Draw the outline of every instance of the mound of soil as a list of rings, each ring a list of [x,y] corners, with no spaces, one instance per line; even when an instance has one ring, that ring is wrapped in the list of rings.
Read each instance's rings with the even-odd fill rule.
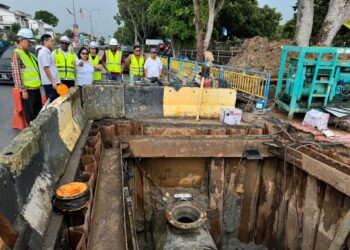
[[[228,64],[230,66],[241,68],[258,70],[262,70],[267,66],[267,71],[271,74],[272,78],[276,78],[278,74],[279,70],[280,61],[281,55],[281,46],[286,45],[292,45],[294,41],[285,39],[283,40],[270,40],[265,37],[253,37],[255,38],[246,39],[244,43],[242,44],[240,52],[236,56],[231,58]]]

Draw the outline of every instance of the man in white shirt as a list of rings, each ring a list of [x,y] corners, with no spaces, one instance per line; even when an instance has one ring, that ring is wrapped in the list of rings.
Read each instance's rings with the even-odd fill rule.
[[[56,91],[57,87],[61,82],[58,71],[53,58],[52,54],[52,50],[54,47],[54,41],[52,37],[47,34],[41,35],[41,42],[43,46],[38,55],[38,61],[40,73],[41,81],[45,91],[46,97],[49,98],[51,102],[56,99],[58,95]]]
[[[148,58],[147,59],[144,66],[145,71],[145,75],[152,83],[156,82],[160,85],[162,85],[161,77],[162,75],[162,65],[161,61],[157,55],[157,51],[155,49],[151,49],[151,56]]]

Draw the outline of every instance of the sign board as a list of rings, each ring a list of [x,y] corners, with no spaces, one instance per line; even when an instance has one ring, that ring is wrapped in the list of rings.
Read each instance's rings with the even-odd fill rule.
[[[163,40],[161,39],[146,39],[146,45],[157,46],[161,43],[163,43]]]
[[[73,27],[73,40],[74,46],[79,46],[79,28],[77,24],[74,24]]]

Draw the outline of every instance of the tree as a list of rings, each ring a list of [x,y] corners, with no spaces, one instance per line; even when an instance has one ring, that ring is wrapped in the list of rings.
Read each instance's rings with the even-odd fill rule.
[[[73,38],[73,31],[70,29],[68,29],[64,31],[63,35],[64,35],[71,39]]]
[[[134,44],[138,44],[139,40],[143,46],[145,41],[145,40],[152,35],[155,27],[151,25],[148,19],[147,11],[153,0],[118,0],[118,4],[119,14],[115,18],[119,26],[124,23],[124,26],[129,27],[133,27],[134,31]]]
[[[193,44],[195,33],[193,29],[193,4],[192,0],[174,0],[170,1],[158,0],[154,0],[148,10],[148,17],[154,26],[158,26],[158,28],[163,38],[164,37],[170,37],[173,46],[174,52],[178,51],[181,47],[185,45],[187,46]],[[172,13],[172,15],[163,15],[168,12]]]
[[[313,15],[313,23],[307,28],[308,30],[312,24],[312,31],[311,36],[307,42],[307,44],[311,43],[313,44],[325,46],[331,46],[334,40],[336,45],[340,45],[344,46],[348,44],[349,33],[347,29],[342,26],[345,21],[349,19],[350,15],[350,0],[313,0],[314,3],[313,12],[318,14]],[[300,24],[297,22],[302,22],[301,20],[297,20],[294,18],[297,25],[295,30],[296,34],[295,38],[299,36],[304,36],[304,44],[306,44],[307,37],[306,36],[304,31],[304,33],[298,30],[299,29],[298,25],[304,25],[306,23]],[[298,4],[297,9],[297,13],[304,12],[303,5]],[[301,1],[307,1],[305,0],[298,0]],[[294,22],[291,20],[291,24]],[[288,27],[292,29],[292,26]]]
[[[100,45],[103,45],[101,46],[105,45],[105,37],[103,36],[102,35],[99,41]]]
[[[217,15],[223,7],[225,0],[208,0],[207,5],[208,3],[207,9],[208,9],[206,29],[204,33],[204,27],[202,17],[202,9],[203,5],[202,5],[200,0],[193,0],[194,12],[194,22],[196,30],[196,51],[197,49],[196,58],[199,61],[204,61],[204,51],[208,49],[211,38],[213,32],[214,22]]]
[[[36,11],[34,17],[37,20],[42,20],[42,21],[55,27],[56,27],[59,21],[59,20],[55,15],[50,12],[43,10],[39,10],[41,11]]]
[[[308,46],[309,44],[310,39],[312,30],[313,23],[314,5],[314,0],[298,0],[297,7],[297,17],[295,35],[294,42],[295,40],[296,45],[301,46]]]
[[[11,31],[8,36],[8,40],[12,42],[15,42],[16,41],[16,37],[18,32],[21,28],[20,24],[16,23],[15,23],[11,25]]]
[[[117,31],[114,33],[113,37],[117,39],[119,43],[126,45],[129,45],[134,44],[134,33],[133,29],[131,29],[125,26],[121,26],[123,27],[119,27]]]
[[[332,43],[337,33],[346,20],[348,20],[350,16],[350,0],[330,0],[328,9],[327,13],[320,30],[319,31],[317,39],[317,44],[325,46],[331,46]]]

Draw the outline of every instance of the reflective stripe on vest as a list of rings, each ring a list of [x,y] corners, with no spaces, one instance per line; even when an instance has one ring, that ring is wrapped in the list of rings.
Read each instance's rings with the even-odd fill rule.
[[[98,55],[97,54],[93,60],[91,54],[89,54],[89,60],[93,65],[95,67],[99,65],[99,62],[100,60]],[[102,72],[100,71],[96,71],[95,69],[93,79],[94,81],[98,81],[102,80]]]
[[[140,56],[138,60],[134,54],[132,54],[131,57],[130,68],[130,72],[129,72],[131,76],[140,76],[140,77],[144,76],[144,57],[142,56]]]
[[[106,66],[108,71],[111,72],[117,73],[121,73],[122,69],[121,65],[122,53],[121,51],[116,51],[115,55],[114,56],[111,50],[108,50],[106,54]]]
[[[57,49],[56,49],[54,53],[55,57],[55,63],[57,67],[59,73],[59,77],[62,79],[76,80],[75,79],[75,55],[74,53],[70,51],[68,52],[66,58],[64,55],[62,51]]]
[[[17,48],[13,51],[18,54],[22,62],[25,66],[25,68],[24,69],[20,69],[20,71],[24,86],[32,88],[37,88],[41,86],[40,76],[38,66],[34,57],[32,54],[29,55],[21,49]]]

